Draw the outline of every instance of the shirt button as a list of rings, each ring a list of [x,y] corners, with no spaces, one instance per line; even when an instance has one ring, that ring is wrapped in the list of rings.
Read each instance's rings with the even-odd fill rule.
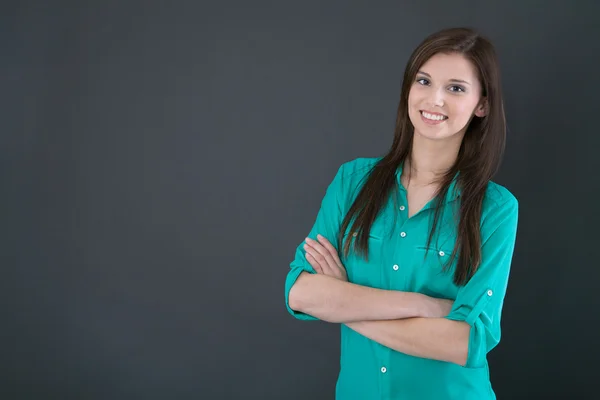
[[[399,266],[398,265],[394,265],[393,268],[394,270],[398,270],[399,268]]]
[[[406,210],[405,209],[405,206],[401,206],[398,208],[402,211]]]
[[[401,232],[400,235],[401,237],[405,237],[406,235],[406,233],[405,232]]]
[[[387,370],[386,367],[381,367],[381,371],[382,373],[386,373]]]
[[[356,232],[355,231],[352,235],[353,237],[357,237],[358,233]]]
[[[488,290],[487,293],[488,296],[492,296],[493,295],[493,291],[492,290]]]
[[[439,254],[439,255],[443,257],[445,254],[445,252],[444,251],[440,251]]]

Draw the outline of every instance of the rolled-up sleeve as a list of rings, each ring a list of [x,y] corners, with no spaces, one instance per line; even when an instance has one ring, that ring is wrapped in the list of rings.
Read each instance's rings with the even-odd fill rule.
[[[315,221],[308,235],[311,239],[317,240],[317,234],[324,236],[337,250],[337,235],[341,224],[342,216],[342,204],[341,199],[344,192],[344,165],[341,165],[332,181],[328,186],[322,201]],[[290,264],[290,270],[286,276],[285,285],[285,301],[288,312],[297,319],[306,320],[316,320],[319,318],[291,309],[289,305],[289,294],[290,290],[302,272],[317,273],[305,258],[304,241],[297,246],[295,252],[295,256],[293,260]]]
[[[480,266],[468,283],[459,290],[451,312],[446,318],[452,320],[463,321],[471,326],[468,348],[468,354],[465,368],[477,368],[485,365],[487,354],[499,343],[501,334],[500,321],[516,239],[518,216],[518,200],[510,194],[508,201],[497,207],[486,216],[481,228],[482,244],[482,258]]]

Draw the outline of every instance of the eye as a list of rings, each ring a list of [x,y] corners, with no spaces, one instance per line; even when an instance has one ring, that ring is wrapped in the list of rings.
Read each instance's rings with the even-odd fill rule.
[[[429,84],[429,81],[425,78],[417,78],[416,82],[422,85],[426,85]]]
[[[465,92],[465,89],[461,86],[455,85],[450,87],[451,91],[456,92]]]

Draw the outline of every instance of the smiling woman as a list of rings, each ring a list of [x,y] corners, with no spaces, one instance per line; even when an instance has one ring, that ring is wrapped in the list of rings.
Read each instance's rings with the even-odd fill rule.
[[[383,157],[354,159],[342,165],[328,187],[313,226],[305,241],[298,246],[285,283],[286,308],[297,319],[342,323],[341,366],[336,387],[336,399],[354,399],[495,399],[489,376],[487,354],[499,343],[501,312],[508,281],[517,228],[518,202],[509,190],[491,181],[500,164],[505,142],[505,121],[497,59],[491,42],[470,29],[458,28],[438,32],[425,39],[412,54],[405,70],[393,142],[389,152]]]

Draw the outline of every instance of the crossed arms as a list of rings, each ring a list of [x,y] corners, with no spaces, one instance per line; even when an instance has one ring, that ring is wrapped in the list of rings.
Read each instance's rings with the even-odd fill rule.
[[[376,289],[347,282],[321,274],[312,274],[302,271],[289,293],[289,305],[292,310],[327,322],[342,323],[359,333],[385,346],[409,355],[451,362],[464,366],[467,360],[470,326],[462,321],[455,321],[443,318],[450,307],[439,300],[417,293]]]

